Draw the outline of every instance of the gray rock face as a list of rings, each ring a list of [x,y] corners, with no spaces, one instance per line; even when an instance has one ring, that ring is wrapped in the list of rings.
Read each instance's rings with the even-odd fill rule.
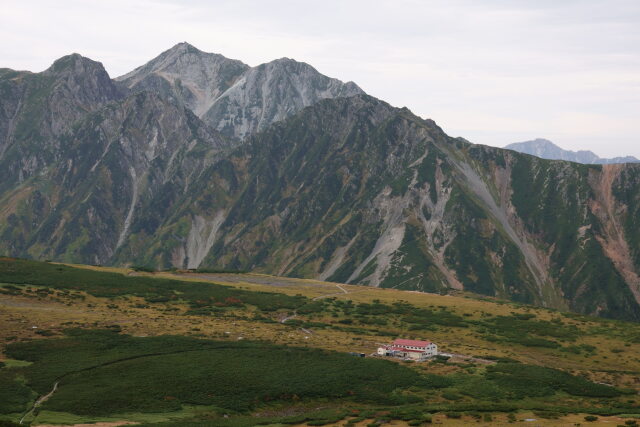
[[[236,60],[228,59],[221,55],[203,52],[186,43],[180,43],[144,65],[116,79],[120,84],[135,91],[146,90],[159,94],[187,107],[200,117],[208,111],[224,91],[234,84],[242,73],[249,69],[248,65]]]
[[[564,150],[550,141],[545,139],[536,139],[534,140],[509,144],[505,148],[545,159],[570,161],[585,164],[606,164],[629,163],[638,163],[640,160],[632,156],[609,158],[601,158],[594,153],[586,150],[574,151]]]
[[[241,139],[265,129],[271,124],[282,120],[323,99],[331,98],[346,97],[364,93],[354,82],[345,83],[322,75],[310,65],[286,58],[282,58],[247,70],[232,87],[228,89],[202,117],[205,122],[213,126],[224,134]]]
[[[65,259],[81,259],[93,263],[103,263],[112,258],[125,241],[135,240],[160,226],[183,195],[189,192],[191,183],[196,180],[228,145],[224,138],[201,122],[190,110],[170,102],[155,94],[141,92],[106,106],[77,123],[72,130],[60,140],[60,159],[55,166],[42,172],[42,179],[28,181],[21,188],[23,199],[14,199],[15,193],[5,194],[7,213],[19,223],[12,225],[10,219],[5,218],[0,224],[0,250],[14,252],[25,251],[31,245],[31,256]],[[16,203],[24,203],[23,214],[18,217],[14,211]],[[9,236],[19,234],[28,238],[13,238]]]
[[[177,101],[188,107],[207,124],[227,136],[240,140],[292,115],[322,99],[351,96],[365,93],[353,82],[344,83],[321,74],[310,65],[285,58],[280,59],[251,68],[239,61],[228,59],[220,55],[202,52],[187,43],[180,43],[143,66],[117,79],[121,84],[133,90],[150,90]]]
[[[49,164],[58,157],[60,146],[59,137],[70,129],[74,123],[107,104],[122,98],[124,94],[109,77],[102,64],[76,54],[72,54],[59,59],[48,69],[40,73],[18,72],[5,69],[0,75],[0,158],[0,189],[9,184],[23,181]]]

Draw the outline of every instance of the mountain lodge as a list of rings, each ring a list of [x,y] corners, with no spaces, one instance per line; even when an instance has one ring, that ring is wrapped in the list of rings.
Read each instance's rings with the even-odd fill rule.
[[[437,345],[429,341],[401,339],[395,339],[392,344],[387,345],[383,345],[378,348],[377,354],[381,356],[385,356],[422,361],[437,355],[438,354]]]

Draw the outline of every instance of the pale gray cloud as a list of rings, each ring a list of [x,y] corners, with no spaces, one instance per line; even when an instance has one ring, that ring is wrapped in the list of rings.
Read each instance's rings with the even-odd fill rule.
[[[603,156],[632,154],[640,157],[640,4],[637,0],[524,1],[490,0],[421,1],[417,0],[376,1],[367,0],[309,2],[252,0],[214,1],[143,0],[139,1],[36,0],[28,1],[0,0],[0,66],[38,71],[46,68],[55,58],[75,51],[103,62],[112,76],[123,74],[180,41],[188,41],[203,50],[220,53],[253,65],[284,56],[311,63],[323,73],[345,80],[353,80],[371,94],[398,106],[407,106],[420,116],[433,118],[451,135],[464,137],[474,142],[496,145],[543,136],[568,149],[590,149]]]

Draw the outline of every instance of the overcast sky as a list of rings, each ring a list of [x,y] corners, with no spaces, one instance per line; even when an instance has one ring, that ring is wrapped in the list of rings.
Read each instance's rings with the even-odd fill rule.
[[[0,67],[41,71],[65,53],[77,52],[103,63],[112,77],[126,73],[179,42],[187,41],[204,51],[215,52],[254,65],[284,56],[310,63],[322,73],[344,80],[353,80],[367,92],[396,106],[406,106],[419,116],[434,119],[451,136],[461,136],[473,142],[499,146],[538,137],[547,138],[568,149],[589,149],[602,156],[640,155],[640,0],[524,1],[509,0],[389,1],[304,1],[234,0],[230,1],[126,0],[17,0],[0,0]]]

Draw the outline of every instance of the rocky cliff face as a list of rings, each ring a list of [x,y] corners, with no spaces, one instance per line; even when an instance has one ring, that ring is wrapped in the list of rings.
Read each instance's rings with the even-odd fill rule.
[[[236,60],[228,59],[221,55],[203,52],[187,43],[180,43],[144,65],[116,79],[118,83],[134,91],[150,91],[173,101],[188,108],[200,117],[207,112],[224,92],[237,81],[244,72],[251,67]]]
[[[218,91],[227,104],[218,117],[243,117],[219,128],[234,136],[230,140],[191,111],[196,104],[176,96],[177,79],[163,90],[142,82],[128,93],[108,78],[99,64],[73,55],[41,74],[0,70],[0,90],[9,96],[0,100],[0,128],[4,133],[2,163],[7,180],[0,182],[0,252],[11,255],[113,265],[142,264],[153,266],[242,268],[269,273],[441,293],[453,288],[545,306],[610,317],[640,320],[640,165],[591,165],[545,160],[512,151],[476,145],[447,136],[435,123],[366,95],[344,96],[358,90],[319,75],[311,67],[287,59],[247,69]],[[166,54],[155,69],[166,70],[182,61]],[[192,69],[206,69],[186,46]]]
[[[270,124],[282,120],[322,99],[351,96],[363,93],[361,89],[352,82],[344,83],[336,79],[329,78],[319,73],[309,65],[286,58],[282,58],[247,70],[232,87],[228,89],[202,117],[203,121],[211,125],[226,135],[241,139],[267,128]]]
[[[189,189],[191,185],[228,145],[226,140],[204,124],[187,109],[168,102],[157,95],[143,92],[131,96],[89,115],[60,139],[59,148],[61,161],[4,195],[1,201],[4,208],[0,216],[0,247],[3,252],[26,254],[34,257],[59,259],[68,261],[79,260],[90,263],[108,263],[116,254],[125,241],[133,245],[131,234],[142,233],[162,222]]]
[[[229,137],[241,140],[252,134],[263,130],[271,124],[282,120],[322,99],[349,96],[364,93],[353,81],[346,83],[324,76],[307,64],[284,58],[254,67],[250,67],[238,61],[229,59],[217,54],[205,53],[186,43],[180,43],[143,66],[117,79],[122,85],[133,90],[150,90],[176,101],[189,108],[207,124]]]
[[[504,148],[546,159],[557,160],[563,160],[586,164],[607,164],[630,163],[639,163],[640,160],[632,156],[628,156],[611,158],[602,158],[590,151],[583,150],[579,151],[573,151],[565,150],[545,139],[536,139],[534,140],[510,144],[504,147]]]
[[[110,102],[121,99],[124,95],[109,77],[101,64],[76,54],[60,58],[48,69],[41,73],[18,72],[6,69],[0,75],[0,148],[0,190],[9,188],[17,182],[21,182],[33,175],[40,172],[59,157],[59,137],[71,128],[73,123]]]

